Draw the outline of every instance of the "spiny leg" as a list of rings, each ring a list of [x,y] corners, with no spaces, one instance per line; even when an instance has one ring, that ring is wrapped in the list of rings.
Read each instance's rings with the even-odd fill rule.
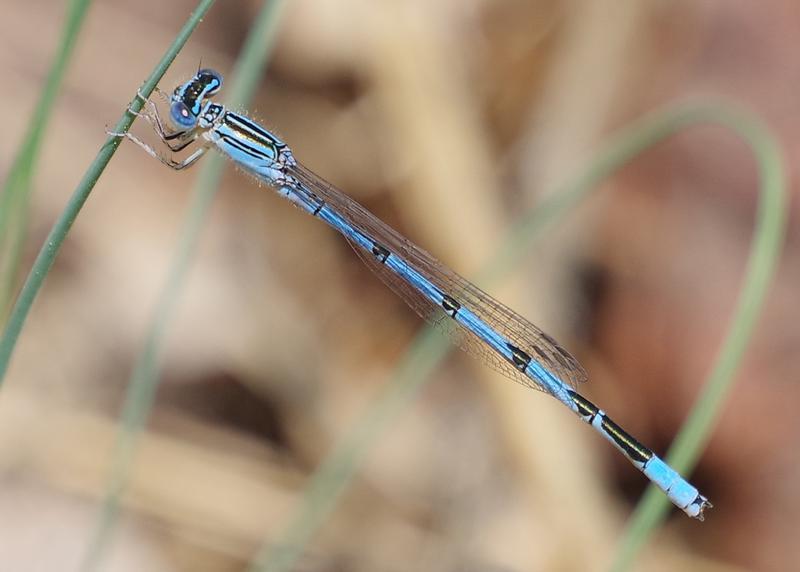
[[[185,149],[198,139],[199,133],[196,129],[171,133],[166,132],[163,126],[160,122],[157,112],[155,121],[148,112],[137,112],[129,109],[130,113],[148,122],[159,138],[171,152],[176,153]]]
[[[166,129],[160,115],[158,108],[153,101],[147,98],[139,91],[137,91],[137,97],[142,100],[145,105],[149,106],[149,110],[144,112],[139,112],[129,109],[131,113],[147,121],[151,126],[165,145],[173,152],[178,152],[184,149],[197,139],[198,135],[197,129],[173,131]],[[158,90],[158,93],[164,97],[166,97],[163,91]]]
[[[169,94],[161,89],[157,86],[156,86],[153,91],[160,97],[163,99],[165,103],[169,105],[171,103],[171,99]]]
[[[181,161],[176,161],[170,158],[164,157],[149,145],[145,143],[132,134],[127,132],[123,133],[119,133],[107,131],[108,135],[113,136],[126,138],[136,144],[152,157],[158,160],[165,165],[175,170],[183,170],[193,165],[208,149],[205,145],[197,149],[187,157]]]

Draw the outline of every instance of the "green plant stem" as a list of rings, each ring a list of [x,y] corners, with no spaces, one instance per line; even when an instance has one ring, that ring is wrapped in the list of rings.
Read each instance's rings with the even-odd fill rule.
[[[0,388],[8,369],[12,354],[29,311],[69,231],[92,190],[121,142],[118,136],[109,136],[88,168],[47,237],[26,279],[10,314],[0,341]],[[193,31],[216,0],[201,0],[154,70],[145,81],[140,90],[143,95],[149,96]],[[135,117],[131,111],[141,111],[142,103],[138,98],[134,98],[121,118],[111,130],[121,134],[129,129]]]
[[[786,181],[780,147],[771,132],[758,119],[732,109],[721,108],[709,111],[707,119],[733,131],[747,144],[754,153],[759,172],[760,197],[755,227],[743,283],[729,327],[702,391],[674,442],[666,459],[679,472],[687,472],[694,467],[733,384],[735,376],[753,332],[780,257],[786,222]],[[628,570],[647,539],[666,514],[669,507],[667,499],[656,487],[651,485],[640,502],[627,526],[611,569],[616,572]]]
[[[9,307],[13,289],[17,279],[27,226],[32,177],[37,165],[42,138],[50,117],[69,61],[71,57],[91,0],[71,0],[67,9],[67,16],[59,43],[39,101],[29,124],[28,131],[11,166],[0,197],[0,253],[2,253],[0,267],[0,324],[4,323]]]
[[[757,120],[746,113],[722,104],[683,104],[654,113],[622,130],[609,141],[594,161],[574,179],[515,224],[497,254],[478,275],[479,284],[493,282],[511,271],[545,228],[565,215],[602,182],[634,158],[671,136],[693,125],[714,124],[728,128],[741,136],[754,153],[760,172],[761,205],[744,288],[723,347],[686,426],[681,432],[669,460],[678,459],[676,468],[688,470],[705,442],[728,389],[760,308],[779,253],[785,215],[783,170],[775,139]],[[281,572],[293,569],[306,546],[331,513],[365,455],[393,419],[407,408],[421,387],[449,350],[450,344],[429,328],[421,334],[401,361],[391,381],[329,455],[310,480],[300,505],[279,539],[267,545],[250,570],[254,572]],[[640,531],[654,518],[650,507],[641,518]],[[648,537],[637,535],[628,545],[633,552]],[[664,511],[667,505],[664,495],[658,495],[659,510]]]
[[[432,328],[426,328],[414,341],[396,370],[391,382],[385,386],[374,401],[323,462],[310,480],[300,506],[279,538],[274,542],[267,542],[259,555],[250,567],[247,572],[282,572],[296,569],[297,561],[304,549],[335,508],[341,495],[375,441],[399,414],[407,409],[420,390],[451,349],[450,345],[439,332]]]
[[[114,448],[110,475],[100,514],[81,571],[86,572],[93,570],[102,559],[118,519],[122,497],[128,487],[135,457],[137,441],[152,408],[158,385],[159,354],[195,252],[199,237],[220,182],[224,161],[221,156],[215,154],[206,158],[202,166],[194,192],[183,223],[165,284],[159,295],[145,338],[143,348],[137,359],[129,382],[122,413],[121,425]],[[285,0],[267,0],[251,27],[238,60],[227,100],[232,107],[245,107],[254,95],[275,39],[279,21],[279,13],[285,4]]]

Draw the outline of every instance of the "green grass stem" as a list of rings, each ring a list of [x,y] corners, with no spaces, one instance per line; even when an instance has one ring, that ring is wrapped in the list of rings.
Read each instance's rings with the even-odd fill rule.
[[[128,487],[135,457],[137,441],[152,408],[159,381],[158,373],[160,352],[190,267],[199,237],[220,182],[224,161],[220,155],[212,154],[205,158],[180,231],[178,241],[164,286],[159,295],[145,336],[143,348],[137,358],[127,389],[122,414],[121,425],[114,448],[107,489],[92,539],[87,550],[81,570],[87,572],[96,569],[106,551],[119,516],[121,499]],[[252,25],[239,56],[228,93],[227,102],[232,107],[245,107],[255,93],[276,37],[280,12],[286,0],[267,0]]]
[[[669,137],[694,125],[721,125],[739,135],[754,154],[760,174],[761,203],[744,286],[724,343],[700,396],[668,457],[681,470],[690,470],[707,439],[715,418],[721,408],[759,312],[780,251],[785,217],[785,186],[782,163],[776,140],[760,122],[749,114],[723,104],[691,103],[656,112],[634,123],[611,138],[594,160],[575,178],[516,223],[496,255],[478,275],[478,282],[486,285],[513,271],[515,262],[529,250],[534,239],[574,208],[601,183],[630,161]],[[330,515],[364,457],[394,418],[406,409],[451,347],[444,338],[428,328],[415,341],[398,366],[394,376],[312,476],[299,506],[279,539],[267,543],[249,572],[281,572],[293,569],[306,546]],[[636,513],[633,527],[619,551],[626,562],[646,540],[669,504],[665,497],[650,490]]]
[[[32,305],[69,231],[92,190],[121,142],[117,136],[109,136],[88,168],[50,232],[37,256],[12,309],[0,340],[0,388],[4,381],[16,343]],[[201,0],[185,24],[156,67],[145,81],[140,90],[144,96],[149,96],[202,18],[214,3],[215,0]],[[135,97],[111,131],[121,133],[129,129],[135,117],[131,111],[140,111],[143,103]]]
[[[743,284],[726,334],[698,398],[666,457],[666,461],[683,474],[690,472],[695,466],[732,387],[736,373],[751,338],[779,261],[786,227],[787,203],[785,172],[780,146],[768,128],[753,116],[729,107],[699,109],[695,115],[688,108],[686,119],[698,118],[730,129],[746,143],[754,155],[759,175],[759,204]],[[654,530],[664,518],[671,505],[665,496],[652,484],[643,496],[627,526],[611,567],[614,572],[622,572],[631,568],[635,558]]]
[[[10,168],[0,196],[0,324],[4,323],[10,306],[12,294],[17,280],[28,225],[30,197],[33,177],[36,170],[42,140],[67,68],[88,10],[92,0],[70,0],[61,38],[43,89],[20,148]]]

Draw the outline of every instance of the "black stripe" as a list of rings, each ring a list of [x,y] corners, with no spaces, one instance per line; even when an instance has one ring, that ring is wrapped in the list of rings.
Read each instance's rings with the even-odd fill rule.
[[[603,414],[601,418],[601,425],[605,433],[609,435],[618,446],[633,460],[643,464],[647,462],[653,455],[652,451],[640,443],[607,416]]]
[[[446,294],[442,294],[442,307],[449,313],[451,317],[455,318],[457,314],[461,307],[460,303],[452,297]]]
[[[237,114],[229,112],[226,116],[226,121],[231,128],[240,132],[244,131],[250,138],[257,139],[261,138],[266,140],[276,147],[282,148],[286,145],[275,139],[268,131],[256,124]],[[250,130],[250,134],[245,132]]]
[[[373,243],[372,252],[381,262],[381,263],[385,263],[390,255],[390,251],[388,249],[377,243]]]
[[[243,140],[251,141],[260,145],[277,149],[277,146],[272,138],[265,132],[257,133],[229,121],[228,121],[227,115],[224,123],[226,128],[235,134],[239,138]]]
[[[588,400],[576,392],[571,390],[567,390],[570,396],[577,407],[581,417],[588,418],[587,422],[591,424],[593,422],[594,418],[600,411],[598,407]]]
[[[230,136],[220,133],[220,137],[228,144],[233,147],[254,158],[272,162],[272,159],[257,149],[244,143],[240,140]]]
[[[257,132],[263,131],[263,128],[256,124],[252,122],[243,116],[238,114],[235,114],[230,118],[238,122],[245,127]]]
[[[508,346],[511,351],[512,355],[512,361],[516,368],[523,372],[525,371],[531,360],[531,357],[525,352],[519,348],[509,343]]]
[[[319,203],[319,204],[315,209],[313,212],[313,216],[317,216],[319,213],[324,207],[326,203],[323,201]]]
[[[600,416],[602,429],[614,442],[619,447],[634,461],[643,464],[647,462],[653,455],[653,452],[640,443],[612,420],[605,414],[594,404],[576,392],[569,389],[568,393],[577,407],[579,413],[589,424],[593,424],[596,416]]]

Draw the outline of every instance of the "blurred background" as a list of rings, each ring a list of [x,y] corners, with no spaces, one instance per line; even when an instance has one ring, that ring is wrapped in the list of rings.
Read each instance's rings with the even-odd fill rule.
[[[291,0],[284,11],[277,43],[250,113],[288,141],[299,159],[462,275],[472,276],[495,255],[509,226],[581,172],[613,131],[665,104],[700,96],[726,98],[751,108],[775,130],[783,146],[793,196],[800,139],[800,4],[794,1],[442,0]],[[423,322],[372,274],[338,235],[229,166],[213,207],[163,351],[155,409],[142,437],[105,570],[244,571],[263,545],[279,542],[315,470],[386,385]],[[411,405],[377,440],[337,507],[293,568],[300,570],[566,571],[606,569],[646,480],[623,457],[552,399],[504,379],[460,352],[452,352]],[[756,167],[745,146],[721,127],[691,128],[633,161],[527,250],[512,278],[489,287],[491,293],[559,339],[585,366],[591,378],[584,393],[657,453],[665,452],[694,400],[720,345],[742,280],[758,200]],[[174,173],[124,142],[83,209],[31,313],[0,396],[0,560],[3,570],[76,570],[92,532],[108,478],[124,393],[169,266],[197,173]],[[800,240],[796,199],[780,269],[732,394],[692,480],[716,505],[703,525],[674,510],[637,561],[636,570],[789,570],[800,560],[800,461],[798,450]],[[106,134],[193,8],[190,0],[109,0],[93,4],[45,138],[24,259],[26,270]],[[0,26],[3,132],[0,138],[0,174],[4,179],[43,85],[63,24],[65,4],[54,0],[5,0]],[[168,90],[204,65],[228,74],[260,2],[221,1],[211,10],[160,85]]]

